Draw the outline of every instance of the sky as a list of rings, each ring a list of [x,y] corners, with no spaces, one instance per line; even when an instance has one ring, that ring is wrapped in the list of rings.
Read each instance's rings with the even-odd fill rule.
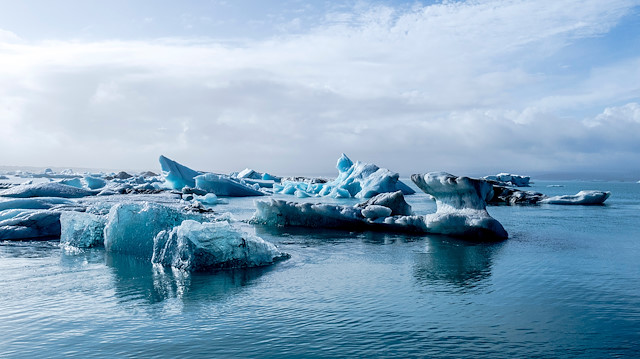
[[[559,173],[622,174],[640,177],[640,0],[532,0],[420,1],[186,1],[0,0],[0,165],[129,169],[159,169],[158,156],[164,155],[195,169],[225,173],[249,168],[281,175],[335,173],[335,162],[344,152],[352,159],[372,163],[405,174],[442,170],[457,174],[491,174],[504,171],[525,174]]]

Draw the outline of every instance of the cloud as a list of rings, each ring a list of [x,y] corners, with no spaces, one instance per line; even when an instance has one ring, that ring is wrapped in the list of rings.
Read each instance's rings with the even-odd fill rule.
[[[330,173],[340,152],[405,173],[429,170],[471,171],[575,169],[620,164],[640,151],[624,129],[630,111],[640,96],[637,73],[640,57],[609,62],[568,85],[558,86],[560,74],[539,71],[539,65],[580,39],[606,35],[636,5],[636,1],[566,1],[504,1],[454,2],[406,8],[360,6],[327,14],[321,24],[302,32],[300,22],[294,21],[296,34],[274,36],[268,40],[223,42],[200,38],[168,38],[145,41],[104,41],[100,42],[52,41],[33,43],[8,41],[0,34],[0,111],[5,131],[0,132],[0,163],[5,164],[130,168],[155,168],[160,153],[200,169],[225,172],[251,167],[276,173]],[[593,112],[586,116],[578,111],[588,103]]]

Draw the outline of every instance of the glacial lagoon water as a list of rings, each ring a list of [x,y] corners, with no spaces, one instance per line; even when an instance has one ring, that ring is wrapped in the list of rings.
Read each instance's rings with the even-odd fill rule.
[[[551,195],[573,194],[583,189],[609,190],[613,193],[604,206],[581,206],[489,207],[489,212],[505,226],[511,238],[501,243],[473,243],[442,236],[417,236],[380,233],[246,227],[291,255],[290,259],[267,268],[188,274],[160,267],[127,256],[107,253],[102,249],[73,250],[61,248],[56,241],[30,242],[0,242],[0,358],[108,357],[223,357],[248,358],[295,357],[467,357],[471,358],[558,357],[640,357],[640,183],[605,182],[536,182],[531,189]],[[252,216],[252,198],[237,198],[214,209],[231,212],[240,220]],[[435,205],[422,193],[406,197],[417,213],[435,212]]]

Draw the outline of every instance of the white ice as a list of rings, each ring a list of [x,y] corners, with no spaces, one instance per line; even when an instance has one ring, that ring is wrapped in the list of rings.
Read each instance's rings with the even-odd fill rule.
[[[211,193],[207,193],[206,195],[202,196],[194,195],[194,199],[201,203],[205,205],[215,205],[221,203],[223,203],[215,194]]]
[[[418,187],[435,198],[437,207],[436,213],[421,216],[413,215],[409,205],[405,202],[401,192],[379,195],[364,203],[353,206],[345,206],[325,204],[298,203],[272,199],[268,201],[256,201],[256,211],[251,222],[280,226],[298,226],[322,228],[371,229],[393,231],[403,231],[442,234],[477,239],[505,239],[509,236],[501,224],[489,215],[486,209],[486,201],[493,196],[492,185],[483,180],[472,179],[465,177],[457,177],[446,173],[440,172],[423,175],[413,175],[412,179]]]
[[[441,234],[470,237],[506,239],[508,235],[501,223],[489,215],[486,209],[486,202],[493,197],[493,186],[484,180],[465,177],[459,177],[443,172],[433,172],[422,175],[416,173],[411,177],[415,184],[422,190],[436,199],[437,213],[426,215],[425,220],[428,232]]]
[[[74,198],[79,198],[94,195],[98,192],[71,186],[56,182],[47,182],[45,183],[41,183],[15,186],[0,192],[0,196],[18,198],[41,197],[51,197]]]
[[[575,195],[565,195],[550,197],[542,200],[540,203],[552,204],[565,205],[600,205],[604,203],[608,198],[612,194],[608,191],[584,190],[579,192]]]
[[[200,271],[223,268],[241,268],[263,266],[271,264],[278,259],[285,258],[285,254],[281,253],[275,246],[259,237],[244,232],[234,227],[226,221],[203,223],[191,220],[185,220],[182,224],[170,230],[163,231],[154,237],[154,241],[152,262],[188,271]]]
[[[392,211],[390,208],[384,206],[378,205],[370,205],[361,210],[361,213],[365,218],[374,219],[382,217],[387,217],[391,215]]]
[[[57,197],[48,197],[26,198],[0,198],[0,211],[11,209],[51,209],[52,207],[64,205],[74,205],[77,203],[70,199],[63,198]]]
[[[496,175],[486,176],[485,175],[484,179],[500,182],[503,184],[510,185],[518,187],[528,187],[530,182],[530,177],[507,173],[500,173]]]
[[[261,196],[265,193],[259,191],[259,185],[252,186],[245,184],[243,180],[234,178],[224,175],[210,173],[206,173],[195,177],[195,187],[218,196],[244,197],[249,196]]]

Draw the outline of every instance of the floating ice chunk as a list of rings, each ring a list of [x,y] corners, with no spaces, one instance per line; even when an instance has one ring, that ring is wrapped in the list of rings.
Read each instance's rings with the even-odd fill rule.
[[[262,180],[270,181],[279,182],[281,181],[281,177],[278,177],[265,172],[262,176]]]
[[[54,238],[60,236],[60,221],[59,223],[60,212],[51,210],[17,209],[9,209],[11,210],[0,211],[0,240],[46,239]]]
[[[251,169],[247,168],[238,173],[236,176],[237,178],[262,179],[262,175],[259,173]]]
[[[423,216],[412,215],[411,207],[405,202],[401,191],[380,194],[363,203],[352,206],[345,206],[326,204],[296,203],[272,199],[268,201],[256,201],[256,211],[250,222],[278,226],[297,226],[323,228],[336,228],[412,232],[442,234],[484,240],[506,239],[508,235],[500,223],[488,214],[485,201],[493,195],[492,186],[486,181],[454,176],[446,173],[431,173],[424,175],[413,175],[412,179],[417,186],[435,198],[437,207],[436,213]]]
[[[197,201],[205,205],[216,205],[224,202],[218,198],[215,194],[212,193],[208,193],[202,196],[195,195],[194,198]]]
[[[125,179],[132,178],[133,176],[123,171],[121,171],[114,175],[114,178],[121,179]],[[155,176],[155,174],[152,175]]]
[[[82,181],[80,180],[81,179],[76,177],[74,178],[69,178],[60,180],[59,183],[79,188],[83,188],[84,187]]]
[[[261,188],[273,188],[275,182],[270,180],[255,179],[251,179],[246,178],[241,180],[246,184],[258,189]]]
[[[159,159],[163,175],[168,184],[174,189],[179,190],[186,186],[191,187],[195,187],[195,177],[201,174],[201,173],[180,164],[161,155]]]
[[[87,187],[93,190],[98,189],[105,187],[106,183],[107,183],[104,179],[96,177],[90,176],[85,176],[84,179],[87,184]]]
[[[222,175],[210,173],[206,173],[195,177],[195,184],[196,188],[215,194],[218,196],[242,197],[249,196],[262,196],[264,193],[251,186],[244,184],[241,180],[237,180],[225,175]]]
[[[327,204],[298,203],[272,199],[268,201],[256,201],[256,211],[250,222],[275,226],[297,226],[319,228],[365,229],[417,232],[424,232],[424,222],[420,220],[409,219],[404,216],[389,216],[395,214],[412,214],[411,208],[405,201],[401,191],[380,194],[363,203],[352,206],[346,206]],[[369,214],[369,218],[365,217],[365,213]],[[386,219],[388,223],[384,223]]]
[[[7,180],[10,178],[4,175],[0,175],[0,180]]]
[[[486,210],[486,201],[493,197],[493,186],[487,181],[465,177],[459,177],[443,172],[434,172],[423,175],[415,174],[410,177],[418,187],[426,193],[432,195],[436,201],[437,210],[435,214],[426,215],[425,220],[429,232],[450,235],[469,237],[475,237],[483,239],[505,239],[509,236],[500,222],[490,216]]]
[[[363,209],[371,205],[376,205],[383,206],[389,208],[392,212],[389,214],[394,216],[399,215],[405,216],[414,215],[410,205],[405,201],[402,191],[397,191],[390,193],[383,193],[373,197],[362,203],[355,206]]]
[[[106,216],[102,216],[89,213],[81,212],[66,211],[61,213],[60,218],[60,243],[67,245],[80,248],[85,248],[97,246],[102,246],[104,242],[104,230],[106,223]]]
[[[48,182],[42,183],[16,186],[2,191],[0,191],[0,196],[18,198],[41,197],[52,197],[73,198],[77,198],[89,196],[97,194],[97,192],[71,186],[56,182]]]
[[[154,239],[152,262],[188,271],[202,271],[223,268],[241,268],[263,266],[271,264],[276,260],[288,257],[279,251],[273,244],[265,241],[261,238],[241,231],[226,222],[219,222],[201,223],[191,220],[185,220],[180,226],[160,232]]]
[[[507,173],[498,173],[500,174],[482,177],[487,180],[499,182],[504,185],[510,185],[518,187],[529,187],[530,177],[528,176],[524,176]]]
[[[489,204],[526,205],[535,205],[548,196],[541,193],[532,191],[524,191],[510,187],[493,184],[493,190],[494,194],[491,199],[486,202]]]
[[[56,197],[39,197],[37,198],[12,198],[0,199],[0,211],[11,209],[49,209],[56,206],[65,205],[74,205],[77,203],[74,201],[69,199]]]
[[[400,189],[405,194],[412,194],[416,192],[405,184],[399,181],[399,175],[384,168],[379,168],[377,165],[358,162],[354,163],[344,154],[338,160],[336,166],[339,172],[337,177],[333,180],[325,183],[317,183],[293,181],[286,181],[283,183],[284,187],[274,186],[274,192],[280,192],[288,194],[294,194],[295,190],[290,189],[293,185],[296,189],[323,196],[329,196],[335,198],[348,198],[352,197],[361,198],[370,198],[380,193],[393,192]]]
[[[378,205],[368,205],[363,210],[362,208],[361,213],[365,218],[374,219],[382,217],[387,217],[391,215],[392,211],[390,208],[384,206]]]
[[[294,195],[299,198],[306,198],[311,196],[310,194],[302,190],[295,190]]]
[[[152,177],[156,177],[159,175],[151,171],[145,171],[143,172],[138,175],[145,178]]]
[[[251,220],[252,223],[256,223],[274,226],[295,226],[317,228],[342,228],[349,229],[366,227],[365,218],[361,213],[361,209],[356,207],[327,204],[298,203],[274,199],[272,198],[268,201],[255,201],[256,211]]]
[[[540,203],[552,204],[567,205],[601,205],[610,197],[611,192],[608,191],[584,190],[579,192],[575,195],[565,195],[550,197],[542,200]]]
[[[120,203],[115,205],[110,209],[104,231],[104,244],[107,251],[129,254],[145,259],[151,259],[153,252],[153,239],[159,231],[170,229],[178,225],[187,219],[197,219],[202,217],[192,213],[187,213],[174,208],[147,202],[141,203]]]
[[[338,160],[336,167],[339,172],[338,177],[325,185],[335,187],[331,192],[332,197],[344,197],[344,192],[340,190],[345,190],[349,192],[350,197],[363,198],[369,198],[381,193],[396,191],[399,175],[386,169],[380,168],[373,164],[362,163],[358,161],[354,164],[344,153]],[[336,192],[341,192],[339,196],[335,196]]]

